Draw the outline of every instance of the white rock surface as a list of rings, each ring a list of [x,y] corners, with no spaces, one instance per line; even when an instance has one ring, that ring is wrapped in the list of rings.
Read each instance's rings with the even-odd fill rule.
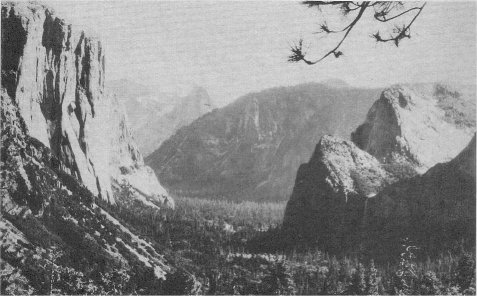
[[[408,163],[414,166],[419,173],[423,173],[436,164],[449,161],[455,157],[470,141],[475,131],[475,91],[467,91],[464,87],[456,90],[449,86],[441,84],[424,84],[422,85],[396,85],[384,90],[379,100],[374,103],[367,116],[366,121],[353,134],[352,138],[359,147],[377,158],[384,163]]]
[[[283,228],[292,241],[317,241],[324,250],[353,250],[357,244],[367,240],[359,234],[368,235],[370,245],[378,238],[386,240],[391,244],[404,233],[418,237],[427,237],[426,230],[432,232],[431,238],[445,238],[446,234],[440,230],[440,226],[448,227],[448,233],[461,233],[463,237],[471,237],[475,226],[475,90],[460,87],[456,90],[445,84],[423,84],[419,85],[393,86],[385,90],[369,111],[366,121],[351,135],[355,144],[334,137],[323,136],[309,162],[301,165],[298,171],[294,188],[285,212]]]
[[[74,175],[91,191],[105,200],[114,203],[115,199],[112,192],[111,179],[130,182],[132,186],[162,201],[168,198],[167,193],[159,183],[152,170],[145,166],[142,158],[130,134],[124,111],[114,96],[106,94],[104,89],[105,73],[105,55],[100,41],[54,15],[51,10],[41,5],[23,2],[2,4],[2,32],[6,37],[5,51],[2,55],[2,79],[2,85],[19,106],[20,114],[26,125],[29,135],[39,140],[53,151],[65,164],[64,170]]]

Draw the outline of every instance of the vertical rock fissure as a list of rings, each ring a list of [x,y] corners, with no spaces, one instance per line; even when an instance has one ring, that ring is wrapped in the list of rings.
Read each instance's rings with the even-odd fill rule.
[[[170,198],[150,168],[146,167],[128,129],[123,109],[119,108],[120,102],[104,92],[105,76],[105,63],[104,50],[99,39],[88,36],[83,30],[76,30],[62,19],[55,16],[53,12],[41,4],[17,2],[2,2],[2,91],[17,103],[21,118],[25,121],[25,129],[28,135],[50,148],[54,156],[61,160],[61,169],[77,178],[94,194],[114,204],[112,182],[130,183],[149,196],[154,196],[159,203]],[[124,174],[120,171],[120,167],[128,167]]]
[[[2,27],[1,31],[2,69],[2,86],[6,89],[9,96],[14,99],[16,98],[16,91],[18,80],[18,75],[19,67],[27,39],[27,32],[23,27],[21,18],[16,18],[14,8],[9,9],[6,7],[2,7],[2,17],[1,23]]]

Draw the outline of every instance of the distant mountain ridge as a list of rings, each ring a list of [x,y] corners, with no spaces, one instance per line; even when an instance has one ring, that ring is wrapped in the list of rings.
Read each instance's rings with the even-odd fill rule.
[[[148,155],[160,146],[160,144],[175,132],[181,127],[190,123],[202,115],[214,109],[214,103],[205,89],[197,86],[193,87],[187,95],[183,97],[168,93],[159,91],[151,87],[146,86],[124,79],[109,83],[108,88],[117,95],[120,101],[124,103],[133,135],[139,149],[144,155]]]
[[[308,159],[316,143],[322,135],[330,133],[346,136],[358,125],[379,93],[378,89],[363,89],[351,87],[341,88],[319,83],[309,83],[290,87],[278,87],[246,95],[226,106],[204,115],[187,126],[181,128],[155,151],[146,157],[146,161],[156,172],[169,191],[179,195],[200,196],[238,200],[286,200],[291,192],[295,173],[300,163]]]

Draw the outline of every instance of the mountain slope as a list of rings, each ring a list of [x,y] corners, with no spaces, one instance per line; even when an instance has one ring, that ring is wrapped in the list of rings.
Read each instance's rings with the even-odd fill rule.
[[[132,133],[140,151],[146,156],[158,148],[161,144],[181,127],[187,125],[204,114],[213,110],[214,105],[206,90],[200,87],[193,87],[188,94],[183,97],[159,91],[154,88],[132,82],[125,79],[109,82],[106,88],[118,95],[118,98],[125,106]]]
[[[171,267],[157,250],[158,246],[138,236],[130,225],[126,224],[117,213],[128,202],[153,211],[167,203],[174,205],[150,168],[146,167],[130,133],[123,108],[116,98],[104,92],[104,52],[99,41],[54,15],[48,7],[36,3],[18,2],[2,2],[2,57],[1,116],[1,162],[0,166],[2,198],[0,225],[1,235],[1,294],[157,294]],[[119,193],[122,188],[131,189],[127,200]]]
[[[380,164],[378,160],[349,141],[329,136],[323,136],[318,144],[309,162],[301,165],[298,171],[293,192],[287,204],[283,224],[284,231],[293,237],[293,241],[298,242],[316,241],[326,250],[334,249],[336,251],[349,249],[359,237],[365,198],[375,195],[384,187],[398,180]]]
[[[475,135],[467,147],[456,157],[449,162],[437,164],[421,176],[417,176],[411,179],[398,182],[386,188],[373,198],[369,199],[368,208],[365,214],[366,220],[366,230],[371,238],[376,242],[376,237],[387,235],[389,241],[394,242],[405,236],[416,238],[429,249],[435,248],[442,244],[465,239],[473,246],[475,241],[476,213],[476,176],[475,172],[476,156],[476,144]]]
[[[147,156],[159,147],[167,139],[172,135],[180,128],[189,124],[204,114],[210,112],[213,108],[213,104],[206,90],[202,88],[196,87],[186,96],[182,97],[178,97],[169,102],[169,106],[157,112],[150,112],[151,106],[144,107],[150,110],[143,116],[137,118],[138,122],[132,131],[137,142],[140,150]],[[141,106],[147,102],[142,102],[138,104]]]
[[[111,203],[115,202],[112,190],[113,183],[126,182],[160,203],[169,198],[159,183],[153,172],[143,164],[143,160],[130,134],[123,111],[117,99],[113,95],[107,94],[104,88],[105,72],[105,55],[100,41],[55,16],[52,11],[40,5],[24,3],[8,3],[2,3],[2,86],[17,105],[28,135],[37,139],[52,151],[62,162],[64,171],[75,176],[94,194]],[[142,194],[137,194],[141,198],[147,198]]]
[[[454,239],[476,236],[467,225],[475,225],[475,139],[467,146],[475,132],[475,101],[441,84],[412,86],[394,86],[384,90],[381,96],[371,108],[365,121],[352,136],[357,145],[328,136],[322,138],[309,162],[301,166],[297,174],[294,190],[286,209],[283,226],[286,234],[291,236],[293,241],[316,242],[327,250],[350,250],[368,242],[375,254],[385,253],[402,238],[411,237],[429,246],[428,251],[439,246],[437,242],[450,244]],[[423,176],[418,174],[430,167]]]
[[[109,214],[105,207],[106,203],[97,198],[73,176],[63,172],[64,163],[54,155],[53,151],[38,140],[27,135],[26,125],[14,100],[2,89],[1,108],[1,136],[2,214],[0,222],[1,236],[2,278],[2,294],[49,294],[55,292],[61,294],[117,294],[125,292],[153,293],[170,269],[163,258],[150,243],[132,233],[127,227]],[[141,288],[136,287],[134,283],[143,283]],[[53,271],[59,279],[52,278]]]
[[[146,162],[158,173],[162,183],[172,192],[179,195],[200,196],[241,200],[285,200],[291,192],[294,176],[299,164],[308,159],[316,143],[323,134],[333,133],[344,136],[348,135],[366,113],[378,92],[372,89],[344,88],[337,88],[321,84],[314,83],[290,87],[275,88],[247,95],[225,107],[207,114],[182,129],[162,144],[160,148],[146,158]]]

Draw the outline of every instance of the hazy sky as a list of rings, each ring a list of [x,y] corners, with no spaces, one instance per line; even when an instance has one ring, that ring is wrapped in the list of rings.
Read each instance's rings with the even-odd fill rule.
[[[164,91],[183,92],[193,85],[204,86],[220,106],[248,92],[275,86],[283,86],[334,78],[340,78],[355,86],[383,86],[399,82],[416,82],[443,81],[473,83],[476,78],[476,2],[429,2],[412,28],[412,39],[403,41],[400,47],[396,48],[390,44],[377,44],[368,36],[376,31],[380,22],[364,21],[356,27],[342,48],[345,55],[339,59],[331,58],[314,66],[288,63],[289,45],[302,36],[311,44],[310,51],[317,56],[332,45],[330,40],[313,35],[324,16],[328,16],[328,25],[346,23],[346,19],[338,18],[331,19],[329,14],[304,7],[297,2],[283,1],[195,1],[77,1],[73,2],[49,2],[59,14],[74,23],[87,28],[101,37],[106,51],[106,80],[114,80],[124,78],[143,84],[153,85]]]

